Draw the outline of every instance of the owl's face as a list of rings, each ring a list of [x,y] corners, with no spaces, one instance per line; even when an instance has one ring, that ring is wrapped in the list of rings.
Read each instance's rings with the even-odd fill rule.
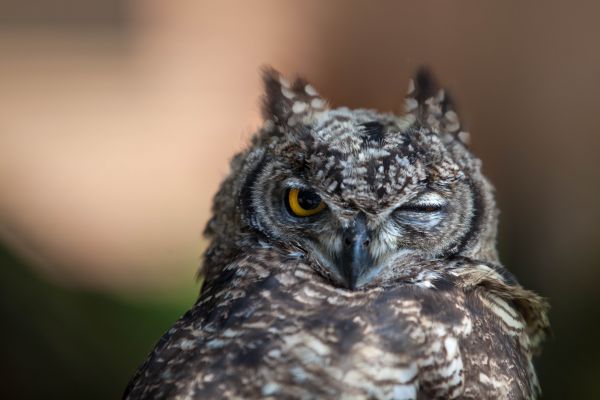
[[[442,131],[449,124],[422,121],[432,114],[418,106],[401,117],[368,110],[328,109],[311,86],[300,80],[291,86],[272,72],[266,76],[267,89],[266,112],[267,122],[244,159],[236,202],[242,221],[274,246],[292,248],[310,258],[319,272],[336,284],[352,289],[364,287],[383,275],[388,266],[407,264],[416,260],[428,260],[457,255],[470,256],[493,248],[493,232],[484,232],[484,224],[495,218],[489,186],[479,171],[479,164],[456,134]],[[445,116],[447,104],[429,102]]]

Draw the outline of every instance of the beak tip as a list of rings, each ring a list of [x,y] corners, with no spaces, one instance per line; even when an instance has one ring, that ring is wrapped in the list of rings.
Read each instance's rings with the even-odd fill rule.
[[[359,284],[359,280],[360,276],[357,275],[352,273],[353,271],[346,270],[347,273],[342,277],[341,283],[343,287],[349,290],[353,290],[357,289],[360,285]]]

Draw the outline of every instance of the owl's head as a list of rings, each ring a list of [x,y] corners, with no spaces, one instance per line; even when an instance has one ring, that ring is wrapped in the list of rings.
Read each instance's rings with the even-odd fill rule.
[[[263,72],[266,91],[263,108],[264,126],[254,137],[250,148],[233,159],[231,173],[215,198],[214,215],[206,232],[216,240],[208,255],[228,253],[223,244],[239,250],[260,243],[302,254],[312,260],[316,270],[334,283],[352,289],[366,286],[393,264],[397,268],[414,262],[460,256],[496,262],[495,242],[497,214],[490,185],[480,172],[480,161],[467,149],[468,134],[461,129],[457,114],[444,91],[437,88],[427,72],[421,70],[410,83],[403,114],[397,115],[362,109],[330,108],[313,87],[301,78],[291,84],[273,69]]]

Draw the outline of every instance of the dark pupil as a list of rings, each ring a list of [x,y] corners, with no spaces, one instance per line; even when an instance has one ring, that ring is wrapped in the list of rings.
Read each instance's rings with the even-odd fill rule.
[[[319,195],[314,192],[310,191],[305,191],[301,190],[298,194],[298,202],[301,207],[306,210],[311,210],[316,208],[321,204],[321,199]]]

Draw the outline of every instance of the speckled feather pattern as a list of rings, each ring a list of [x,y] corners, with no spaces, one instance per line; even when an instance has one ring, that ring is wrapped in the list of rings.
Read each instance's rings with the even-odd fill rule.
[[[492,188],[481,172],[481,162],[468,150],[468,137],[446,93],[423,71],[410,84],[402,116],[368,110],[332,109],[309,83],[301,79],[291,83],[272,70],[265,70],[264,126],[256,133],[249,148],[232,159],[231,172],[217,193],[206,235],[212,240],[203,264],[204,287],[196,304],[166,333],[129,384],[124,397],[130,399],[236,399],[259,398],[324,399],[536,399],[540,392],[532,360],[548,328],[546,300],[523,288],[499,262],[495,246],[497,215]],[[326,260],[340,250],[340,235],[361,217],[372,234],[369,251],[378,268],[358,289],[346,289]],[[280,206],[285,187],[309,187],[317,191],[329,207],[318,219],[292,220]],[[433,191],[445,199],[444,215],[434,218],[398,216],[399,207]]]

